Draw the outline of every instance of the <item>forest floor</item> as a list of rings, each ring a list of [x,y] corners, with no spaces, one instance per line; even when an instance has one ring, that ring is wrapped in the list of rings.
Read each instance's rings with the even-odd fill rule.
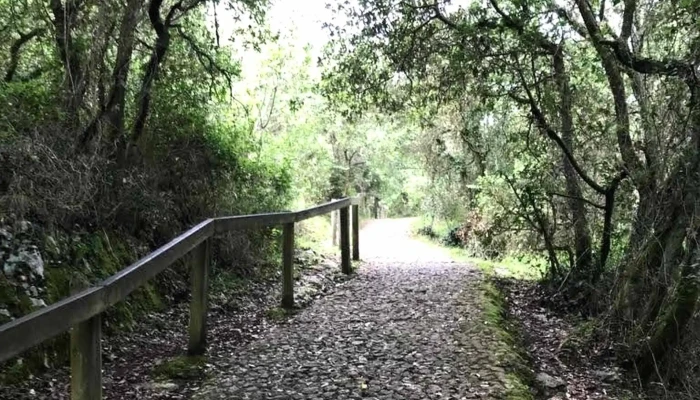
[[[626,400],[644,398],[634,384],[634,379],[626,372],[617,367],[618,361],[610,344],[596,337],[595,333],[598,328],[596,320],[587,320],[549,307],[552,303],[549,295],[540,287],[536,281],[507,278],[497,278],[494,283],[505,296],[508,318],[515,327],[528,354],[537,389],[536,398],[552,400]]]

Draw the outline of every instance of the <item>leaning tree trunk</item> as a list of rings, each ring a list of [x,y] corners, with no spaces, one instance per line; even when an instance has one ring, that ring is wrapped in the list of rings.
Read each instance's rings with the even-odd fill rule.
[[[620,294],[624,307],[622,311],[631,314],[642,330],[642,335],[649,338],[647,345],[642,350],[637,360],[638,371],[643,380],[647,380],[672,349],[681,341],[687,324],[693,315],[699,291],[697,278],[698,266],[698,251],[697,236],[700,232],[698,215],[700,209],[700,152],[697,147],[700,143],[700,122],[691,131],[694,139],[683,160],[674,170],[664,184],[659,200],[664,204],[664,213],[659,215],[644,244],[638,247],[638,256],[630,257],[630,264],[624,269],[635,273],[624,277],[623,290]],[[669,288],[676,288],[672,298],[668,298]],[[675,283],[673,276],[680,276]]]
[[[79,143],[80,147],[84,149],[96,137],[101,125],[106,124],[107,137],[110,142],[125,141],[124,121],[127,87],[134,48],[136,27],[144,0],[128,0],[125,10],[120,23],[119,34],[116,56],[111,78],[111,86],[107,98],[100,111],[84,131]]]
[[[654,325],[647,344],[636,361],[637,369],[642,380],[647,382],[657,370],[658,365],[666,359],[670,351],[681,341],[685,329],[694,314],[700,290],[698,283],[698,274],[700,270],[700,260],[698,256],[696,238],[700,230],[696,230],[692,236],[686,258],[681,269],[680,279],[672,302]]]

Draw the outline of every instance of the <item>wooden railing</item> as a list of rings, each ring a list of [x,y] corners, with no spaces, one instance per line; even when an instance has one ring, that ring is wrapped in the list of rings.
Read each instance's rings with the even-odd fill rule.
[[[197,225],[148,255],[97,285],[4,325],[0,326],[0,362],[5,361],[70,329],[71,383],[71,398],[75,400],[96,400],[102,398],[101,366],[101,315],[108,308],[125,299],[128,295],[180,259],[187,257],[191,270],[192,295],[190,309],[188,355],[202,354],[206,347],[208,296],[208,284],[211,261],[211,238],[217,234],[248,228],[278,226],[283,226],[283,263],[282,306],[288,308],[294,306],[293,275],[293,263],[295,223],[314,217],[340,210],[341,233],[341,266],[344,273],[352,273],[350,247],[350,208],[352,207],[352,258],[359,261],[359,207],[360,197],[337,200],[301,211],[227,217],[209,219]]]

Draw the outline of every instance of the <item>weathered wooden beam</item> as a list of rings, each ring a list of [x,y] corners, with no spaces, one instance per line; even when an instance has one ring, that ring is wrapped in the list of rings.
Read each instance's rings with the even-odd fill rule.
[[[101,313],[94,316],[78,324],[71,330],[70,347],[71,373],[71,400],[98,400],[102,399],[102,385],[101,334]]]
[[[345,207],[340,209],[340,213],[341,251],[341,264],[343,273],[348,274],[352,273],[352,269],[350,257],[350,243],[349,220],[349,207]]]
[[[211,238],[200,244],[198,247],[191,252],[190,259],[192,294],[190,306],[188,355],[200,355],[204,353],[206,349],[207,322],[208,306],[208,297],[209,279],[211,264]]]
[[[360,261],[359,242],[359,206],[354,204],[352,207],[352,259],[356,261]]]
[[[106,292],[105,299],[107,305],[113,305],[124,299],[132,292],[144,284],[150,279],[167,268],[214,234],[214,220],[209,219],[192,228],[140,260],[109,278],[102,283]]]
[[[94,287],[81,292],[8,323],[0,326],[0,362],[7,360],[36,345],[59,334],[67,331],[72,327],[98,314],[105,309],[103,297],[105,293],[101,287]]]
[[[346,198],[297,212],[289,212],[211,219],[204,221],[120,272],[97,285],[11,322],[0,326],[0,362],[7,360],[36,345],[93,318],[111,306],[122,300],[132,292],[216,233],[237,229],[264,226],[284,225],[310,218],[343,208],[347,214],[347,207],[358,202],[360,198]],[[346,214],[344,224],[341,216],[341,224],[345,226],[346,240],[349,244]],[[349,254],[343,268],[350,271]],[[343,247],[343,254],[349,253],[349,245]],[[291,250],[293,254],[293,231]]]
[[[351,204],[351,198],[345,198],[343,199],[337,200],[314,207],[297,212],[296,215],[295,222],[299,222],[310,218],[329,213],[329,212],[347,207]]]
[[[283,275],[282,273],[283,282],[282,307],[289,309],[294,308],[294,278],[293,274],[294,256],[294,238],[295,234],[294,229],[294,223],[289,223],[284,225],[283,232]]]
[[[292,212],[282,212],[278,213],[260,214],[253,215],[226,217],[216,218],[216,233],[222,233],[234,230],[282,225],[290,222],[294,222],[296,218],[296,213]]]

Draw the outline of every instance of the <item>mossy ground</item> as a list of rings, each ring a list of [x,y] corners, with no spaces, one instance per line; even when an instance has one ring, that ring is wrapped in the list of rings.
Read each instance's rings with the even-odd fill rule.
[[[505,400],[529,400],[534,399],[531,389],[533,378],[525,350],[521,342],[516,328],[507,320],[507,305],[502,292],[492,281],[485,281],[481,287],[481,294],[483,309],[483,316],[491,334],[498,338],[496,353],[501,364],[505,367],[508,380],[506,387]]]
[[[179,356],[174,358],[164,361],[156,365],[153,370],[153,377],[159,380],[172,380],[179,381],[200,380],[206,378],[206,365],[207,359],[203,356]]]
[[[497,262],[474,258],[467,255],[464,249],[444,246],[435,241],[428,238],[416,235],[417,239],[439,247],[448,253],[453,260],[475,265],[484,272],[486,278],[480,287],[480,295],[485,328],[490,336],[497,337],[495,352],[499,362],[505,368],[507,380],[505,398],[507,400],[532,400],[534,397],[531,389],[534,379],[527,354],[516,327],[508,320],[507,303],[495,280],[499,277],[511,277],[521,279],[538,279],[539,273],[530,266],[515,259],[508,259]]]
[[[280,322],[287,320],[288,318],[296,313],[296,310],[292,309],[286,309],[282,307],[272,307],[265,312],[266,317],[271,321]]]

